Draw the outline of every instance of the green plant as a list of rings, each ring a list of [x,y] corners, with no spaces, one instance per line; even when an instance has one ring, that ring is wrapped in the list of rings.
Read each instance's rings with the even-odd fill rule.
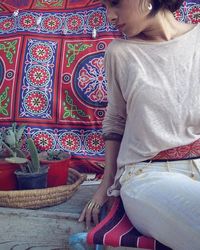
[[[51,161],[54,160],[59,160],[64,159],[69,157],[69,153],[68,152],[64,152],[57,150],[53,150],[45,152],[47,153],[46,159]]]
[[[5,160],[11,163],[20,164],[21,168],[22,171],[25,172],[34,173],[38,173],[40,170],[40,163],[38,155],[38,152],[36,147],[32,138],[28,138],[27,141],[27,147],[30,155],[30,159],[29,159],[25,156],[23,156],[23,152],[21,150],[21,157],[14,156],[7,158],[5,158]]]
[[[6,132],[3,135],[0,142],[2,146],[3,147],[4,147],[9,154],[10,155],[4,159],[8,162],[11,163],[19,164],[23,172],[34,173],[36,173],[40,171],[40,163],[37,149],[32,138],[28,138],[27,141],[26,140],[29,156],[29,157],[21,150],[22,136],[24,132],[25,126],[26,125],[22,125],[17,128],[17,124],[13,123],[11,128],[8,128]]]
[[[40,170],[40,163],[37,149],[32,138],[28,138],[30,139],[27,139],[27,146],[30,154],[31,162],[30,161],[31,165],[30,163],[31,167],[31,172],[39,172]]]
[[[24,132],[25,128],[25,125],[20,125],[17,129],[17,124],[15,123],[13,123],[11,127],[10,127],[4,131],[1,132],[0,141],[0,147],[1,155],[4,156],[19,156],[24,157],[24,154],[22,154],[23,152],[19,149],[21,149],[22,141],[22,136]]]

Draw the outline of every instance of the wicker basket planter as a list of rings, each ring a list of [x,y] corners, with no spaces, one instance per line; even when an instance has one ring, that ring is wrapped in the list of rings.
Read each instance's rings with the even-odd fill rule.
[[[34,209],[39,208],[56,205],[66,201],[68,199],[72,196],[74,192],[78,189],[80,185],[85,179],[85,175],[81,175],[80,173],[73,169],[69,169],[68,181],[66,185],[61,186],[42,189],[24,190],[4,191],[0,191],[0,206],[2,207],[19,208],[29,208]]]

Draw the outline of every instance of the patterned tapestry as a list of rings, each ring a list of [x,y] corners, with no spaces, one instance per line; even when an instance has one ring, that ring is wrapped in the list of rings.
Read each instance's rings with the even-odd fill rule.
[[[57,150],[70,151],[74,159],[82,159],[92,166],[92,161],[102,161],[104,157],[104,145],[101,128],[107,102],[107,88],[103,63],[105,50],[110,42],[116,37],[120,36],[119,32],[107,22],[105,9],[96,1],[88,0],[1,0],[0,7],[0,126],[2,130],[14,121],[20,124],[27,124],[26,135],[32,136],[39,150]],[[200,19],[200,0],[185,1],[180,10],[175,13],[176,18],[181,21],[197,23]],[[96,30],[97,36],[93,35]]]

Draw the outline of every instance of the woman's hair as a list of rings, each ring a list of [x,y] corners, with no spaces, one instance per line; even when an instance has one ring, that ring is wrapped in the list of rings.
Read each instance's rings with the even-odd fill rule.
[[[185,0],[152,0],[153,10],[152,8],[151,14],[154,15],[160,10],[163,9],[167,9],[172,12],[174,12],[179,9],[184,1]]]

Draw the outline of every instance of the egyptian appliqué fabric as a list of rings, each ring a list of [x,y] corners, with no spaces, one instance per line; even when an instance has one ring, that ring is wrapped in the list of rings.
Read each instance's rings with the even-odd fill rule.
[[[94,6],[101,1],[97,0],[22,0],[1,0],[2,6],[4,6],[7,10],[24,9],[38,9],[45,10],[53,9],[51,10],[62,9],[70,9],[74,10],[76,8],[83,8],[91,6]]]
[[[75,158],[86,158],[103,160],[104,154],[104,144],[101,127],[107,101],[107,86],[105,78],[104,61],[104,54],[105,50],[114,37],[119,35],[118,31],[107,23],[105,9],[91,1],[85,1],[86,7],[82,6],[84,1],[34,1],[30,5],[30,1],[14,1],[6,0],[1,4],[0,29],[0,116],[1,128],[7,127],[14,121],[27,124],[26,135],[32,136],[39,150],[56,150],[70,151]],[[92,31],[95,26],[97,33],[97,38],[92,38]],[[13,8],[20,9],[18,15],[13,15]],[[49,6],[55,10],[47,11],[45,6]],[[57,6],[63,9],[69,5],[67,10],[57,10]]]
[[[178,20],[182,22],[195,23],[199,23],[200,21],[200,0],[192,0],[194,1],[189,0],[188,1],[184,1],[184,2],[181,8],[177,11],[176,10],[175,16],[177,19]]]
[[[105,78],[104,61],[104,52],[110,42],[116,37],[120,36],[119,32],[107,22],[105,9],[95,1],[83,0],[41,0],[25,1],[2,0],[0,4],[0,126],[2,130],[14,121],[27,124],[26,136],[32,136],[39,150],[69,150],[75,158],[103,160],[104,156],[104,143],[102,137],[102,121],[104,117],[107,100],[107,86]],[[200,21],[200,1],[187,1],[175,15],[178,20],[196,23]],[[94,26],[97,31],[97,38],[92,38],[92,33]],[[19,13],[12,14],[19,8]]]

